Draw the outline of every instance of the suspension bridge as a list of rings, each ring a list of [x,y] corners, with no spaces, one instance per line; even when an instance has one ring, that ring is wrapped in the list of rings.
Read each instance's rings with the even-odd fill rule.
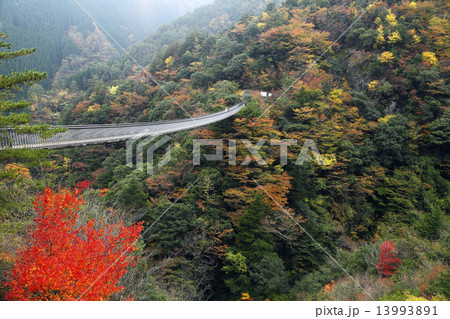
[[[83,125],[74,125],[60,126],[67,130],[62,133],[56,133],[52,137],[44,139],[37,134],[17,134],[14,129],[3,128],[0,132],[0,150],[11,149],[21,149],[25,148],[30,149],[53,149],[116,142],[128,140],[134,140],[146,137],[172,133],[181,131],[190,130],[216,123],[233,116],[237,113],[245,106],[245,101],[233,106],[226,110],[207,115],[176,120],[151,122],[144,122],[124,124],[105,124]]]

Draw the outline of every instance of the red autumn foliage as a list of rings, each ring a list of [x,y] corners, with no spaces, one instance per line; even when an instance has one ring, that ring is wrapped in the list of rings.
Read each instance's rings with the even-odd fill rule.
[[[380,255],[380,261],[376,267],[379,273],[380,274],[385,277],[389,277],[393,276],[400,263],[400,261],[396,254],[395,245],[389,240],[383,243],[380,247],[381,250]]]
[[[91,182],[89,181],[79,181],[81,182],[77,182],[75,187],[80,191],[83,191],[91,186]]]
[[[6,300],[106,300],[110,298],[111,294],[120,291],[123,287],[118,286],[118,281],[127,271],[127,267],[134,266],[138,258],[131,253],[137,249],[135,244],[143,227],[141,223],[126,227],[122,222],[117,224],[106,224],[101,221],[89,220],[85,225],[79,225],[77,212],[84,202],[77,191],[61,190],[55,194],[51,189],[46,189],[44,193],[38,196],[34,204],[37,215],[29,246],[19,251],[16,257],[16,264],[9,274],[9,278],[5,285],[8,290]]]
[[[72,165],[72,166],[74,169],[84,171],[85,169],[85,165],[81,162],[74,162]]]

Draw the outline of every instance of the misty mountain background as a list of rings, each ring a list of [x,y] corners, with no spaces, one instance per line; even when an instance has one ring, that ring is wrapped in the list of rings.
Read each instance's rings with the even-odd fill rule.
[[[70,58],[66,61],[65,69],[69,69],[69,74],[78,72],[91,65],[101,62],[105,62],[119,55],[118,47],[96,26],[88,15],[72,0],[41,0],[37,1],[21,0],[0,0],[0,31],[8,35],[13,50],[24,48],[37,48],[37,52],[28,58],[3,63],[0,67],[0,73],[9,73],[13,70],[19,71],[36,68],[40,71],[46,71],[49,77],[41,84],[48,89],[58,72],[66,73],[60,69],[65,59]],[[199,6],[210,3],[214,0],[117,0],[113,1],[103,0],[90,1],[86,0],[77,1],[97,20],[120,45],[126,48],[139,41],[143,40],[160,25],[176,18]]]

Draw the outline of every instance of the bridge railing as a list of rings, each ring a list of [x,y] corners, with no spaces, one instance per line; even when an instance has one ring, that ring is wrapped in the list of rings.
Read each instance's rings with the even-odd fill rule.
[[[97,144],[121,141],[138,137],[144,137],[154,135],[164,134],[193,129],[211,124],[225,119],[234,115],[245,106],[245,102],[242,102],[226,110],[208,115],[177,120],[144,123],[110,124],[86,125],[71,125],[63,126],[67,131],[55,134],[49,138],[43,138],[36,134],[18,134],[14,129],[8,128],[0,129],[0,150],[26,148],[34,149],[41,148],[61,148],[71,146],[78,146],[90,144]]]

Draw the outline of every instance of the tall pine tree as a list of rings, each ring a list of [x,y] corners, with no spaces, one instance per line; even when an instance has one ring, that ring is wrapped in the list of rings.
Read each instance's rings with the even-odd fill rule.
[[[263,227],[263,220],[270,214],[270,208],[264,201],[263,195],[257,194],[251,205],[245,212],[236,229],[236,244],[235,248],[245,256],[250,262],[259,261],[265,256],[274,252],[274,241],[273,236]]]
[[[17,99],[15,95],[25,87],[30,86],[42,80],[46,77],[46,73],[34,71],[26,70],[23,72],[13,72],[7,75],[0,74],[0,138],[12,139],[6,128],[15,129],[19,134],[32,133],[36,133],[44,137],[49,137],[55,133],[61,131],[61,129],[51,129],[46,125],[29,125],[30,115],[23,113],[23,110],[33,104],[22,99]],[[11,44],[4,41],[9,37],[0,32],[0,64],[5,61],[21,57],[27,57],[36,51],[36,49],[23,49],[16,51],[11,51]],[[37,157],[38,153],[26,150],[18,150],[8,149],[0,152],[0,161],[8,161],[14,159],[32,159]]]

